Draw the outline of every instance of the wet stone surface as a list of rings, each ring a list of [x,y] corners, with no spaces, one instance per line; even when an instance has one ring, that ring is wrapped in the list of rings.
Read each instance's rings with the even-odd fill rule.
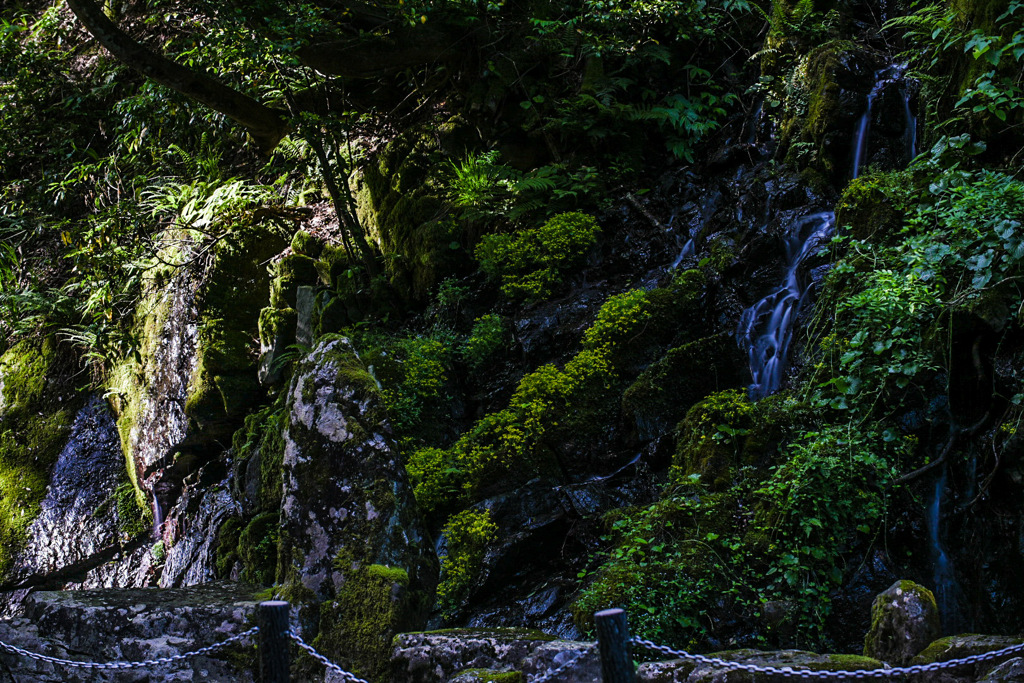
[[[211,584],[187,589],[132,589],[34,593],[25,600],[25,616],[0,623],[0,640],[32,652],[79,661],[102,662],[147,660],[186,653],[226,639],[252,628],[255,605],[249,590],[236,584]],[[108,681],[115,682],[166,681],[252,681],[254,660],[251,645],[238,643],[213,656],[191,658],[183,662],[119,671],[92,670],[47,663],[8,653],[0,653],[0,681]]]

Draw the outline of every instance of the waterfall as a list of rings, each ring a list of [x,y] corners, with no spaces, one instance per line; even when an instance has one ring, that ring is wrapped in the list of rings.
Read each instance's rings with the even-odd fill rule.
[[[903,154],[907,163],[916,156],[916,120],[910,108],[910,95],[904,79],[906,64],[892,64],[874,73],[874,84],[867,96],[865,111],[858,120],[851,146],[852,150],[851,179],[858,178],[868,146],[874,103],[887,87],[896,86],[902,101],[904,121],[904,147]]]
[[[932,577],[937,603],[942,620],[944,633],[955,633],[961,630],[962,622],[960,610],[961,590],[956,578],[953,564],[942,543],[941,536],[942,502],[947,481],[947,472],[944,465],[941,474],[936,482],[932,497],[926,511],[926,519],[933,570]]]
[[[737,332],[740,347],[748,350],[750,368],[753,381],[749,389],[751,398],[756,400],[772,393],[781,386],[794,325],[809,288],[802,285],[799,275],[801,264],[831,235],[834,225],[834,213],[822,212],[800,217],[789,226],[786,239],[786,271],[781,287],[744,311]]]

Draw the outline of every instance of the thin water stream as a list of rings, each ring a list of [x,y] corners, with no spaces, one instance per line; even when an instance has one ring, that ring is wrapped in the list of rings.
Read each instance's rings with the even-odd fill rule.
[[[892,64],[874,73],[874,85],[867,95],[865,111],[858,120],[851,147],[852,151],[851,178],[857,179],[864,164],[865,156],[869,150],[870,130],[875,102],[890,88],[896,88],[902,103],[904,139],[903,155],[908,163],[916,154],[916,120],[910,108],[910,92],[904,77],[907,67],[903,64]]]
[[[801,265],[832,235],[835,217],[833,212],[819,212],[799,218],[789,226],[785,242],[786,260],[785,274],[780,288],[763,298],[745,311],[741,317],[737,333],[741,348],[747,348],[752,380],[749,390],[752,400],[762,398],[778,390],[783,380],[795,322],[799,315],[808,290],[800,276]]]
[[[926,524],[928,532],[932,566],[932,577],[936,600],[942,620],[943,632],[948,633],[958,633],[962,623],[960,607],[961,589],[957,581],[954,565],[945,548],[941,538],[942,526],[942,506],[947,480],[947,468],[943,466],[941,474],[936,481],[926,512]]]

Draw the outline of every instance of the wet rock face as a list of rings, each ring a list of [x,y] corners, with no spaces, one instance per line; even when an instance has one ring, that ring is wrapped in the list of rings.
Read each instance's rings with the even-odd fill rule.
[[[199,282],[187,269],[181,269],[154,307],[152,326],[161,325],[146,360],[145,372],[146,384],[140,411],[128,437],[137,473],[141,474],[158,464],[167,454],[170,448],[184,439],[188,431],[186,408],[190,380],[196,371],[198,335],[197,329],[198,313],[195,297]]]
[[[573,641],[558,641],[538,631],[507,629],[456,629],[447,631],[402,634],[395,639],[392,655],[392,682],[397,683],[445,683],[473,670],[489,669],[504,672],[521,672],[529,676],[541,675],[579,655],[590,644]],[[600,680],[600,663],[595,651],[580,657],[565,673],[550,679],[559,683],[589,683]]]
[[[871,629],[865,639],[864,654],[897,665],[905,664],[928,646],[941,632],[939,613],[934,596],[931,591],[911,581],[898,581],[876,598],[871,609]]]
[[[147,660],[190,652],[248,630],[255,606],[248,593],[225,584],[182,590],[112,590],[34,593],[25,601],[25,616],[0,624],[0,639],[30,651],[78,661]],[[82,682],[89,681],[133,682],[150,681],[252,681],[255,662],[247,645],[234,645],[227,651],[241,666],[226,662],[223,654],[193,658],[173,664],[111,672],[61,666],[0,652],[0,681]]]
[[[226,482],[207,484],[201,475],[194,481],[187,481],[181,497],[168,516],[163,533],[165,541],[169,538],[173,543],[166,550],[166,561],[159,583],[160,587],[175,587],[196,585],[212,581],[216,578],[215,559],[219,529],[228,518],[239,515],[239,509]],[[214,462],[208,468],[218,465]]]
[[[417,512],[405,470],[392,441],[375,383],[346,339],[328,336],[297,366],[289,391],[289,423],[284,436],[283,483],[278,580],[306,605],[300,612],[303,627],[316,634],[325,654],[336,657],[365,677],[380,677],[379,665],[387,663],[387,644],[394,632],[421,627],[437,581],[437,560]]]
[[[18,562],[18,573],[47,573],[81,560],[119,541],[120,514],[112,499],[115,491],[123,480],[124,462],[114,422],[101,398],[95,396],[79,412],[74,421],[68,443],[59,456],[51,475],[47,494],[42,503],[40,513],[29,528],[27,545]],[[74,528],[75,534],[66,533]]]
[[[140,524],[141,512],[134,503],[134,491],[123,489],[126,485],[124,460],[114,421],[101,397],[94,396],[78,412],[73,422],[70,435],[54,466],[39,514],[28,527],[26,547],[18,554],[9,582],[16,584],[23,581],[41,582],[59,585],[69,581],[82,581],[101,586],[106,576],[116,576],[126,585],[143,585],[147,574],[141,563],[120,567],[121,548],[136,545],[139,533],[148,537],[149,524]],[[9,600],[7,606],[12,608],[18,600]]]

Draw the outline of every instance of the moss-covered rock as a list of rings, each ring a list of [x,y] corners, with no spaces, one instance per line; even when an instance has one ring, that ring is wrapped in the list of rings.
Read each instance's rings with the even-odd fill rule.
[[[678,427],[677,449],[672,463],[680,478],[699,474],[702,483],[714,490],[725,490],[732,482],[732,469],[742,463],[744,437],[748,434],[753,423],[753,405],[742,390],[727,390],[712,395],[692,407]]]
[[[445,200],[441,173],[450,157],[463,157],[474,136],[473,130],[463,119],[456,117],[447,121],[433,122],[426,128],[412,128],[401,133],[381,150],[374,163],[368,165],[356,188],[361,221],[374,237],[383,253],[388,255],[386,265],[388,277],[394,290],[403,296],[424,302],[440,280],[469,267],[470,263],[466,250],[472,237],[451,215]]]
[[[271,302],[275,307],[295,309],[297,303],[297,289],[301,286],[315,285],[319,280],[320,276],[314,259],[306,255],[296,253],[285,257],[276,263],[274,267],[274,277],[271,287]]]
[[[241,579],[255,585],[267,585],[273,583],[277,562],[277,550],[280,513],[276,510],[262,513],[255,516],[238,535],[237,553],[243,567],[241,574]]]
[[[864,655],[898,665],[905,664],[927,647],[941,632],[939,613],[934,594],[926,588],[911,581],[903,580],[895,583],[876,597],[871,610],[871,628],[865,638]]]
[[[345,581],[335,599],[322,603],[320,614],[321,632],[313,645],[325,651],[343,653],[344,668],[371,681],[388,681],[392,638],[398,633],[414,627],[427,604],[410,604],[415,601],[424,602],[424,593],[410,589],[409,576],[404,569],[374,564],[356,567],[344,566]],[[337,560],[340,565],[350,565],[352,557],[343,552]]]
[[[379,679],[383,670],[381,642],[387,643],[395,632],[420,624],[432,602],[437,579],[437,561],[417,513],[405,471],[391,438],[376,382],[363,365],[347,339],[327,335],[296,368],[288,392],[288,424],[284,439],[283,479],[284,483],[277,578],[285,593],[302,600],[301,617],[317,636],[325,654]]]
[[[0,575],[10,571],[13,557],[25,542],[27,530],[40,511],[40,505],[46,493],[50,472],[69,435],[73,416],[73,406],[63,400],[70,387],[59,386],[64,379],[59,370],[57,345],[51,337],[22,340],[0,356],[0,480]]]
[[[905,172],[867,174],[853,180],[846,187],[836,207],[836,223],[839,229],[856,239],[881,244],[893,244],[904,221],[903,199],[915,181],[913,174]]]
[[[850,41],[835,40],[815,47],[802,58],[791,79],[791,87],[795,94],[788,99],[787,117],[782,125],[781,140],[788,161],[804,172],[802,178],[813,186],[821,185],[819,178],[827,182],[840,182],[849,177],[852,133],[863,110],[863,95],[871,88],[874,59]]]
[[[322,254],[325,245],[323,241],[313,236],[304,230],[299,230],[293,236],[290,244],[291,248],[294,253],[304,255],[316,259]]]
[[[744,369],[744,360],[732,336],[724,333],[675,347],[646,369],[623,394],[622,405],[623,413],[633,421],[640,439],[649,440],[666,433],[679,421],[694,404],[712,392],[741,386],[744,382],[739,373]]]

